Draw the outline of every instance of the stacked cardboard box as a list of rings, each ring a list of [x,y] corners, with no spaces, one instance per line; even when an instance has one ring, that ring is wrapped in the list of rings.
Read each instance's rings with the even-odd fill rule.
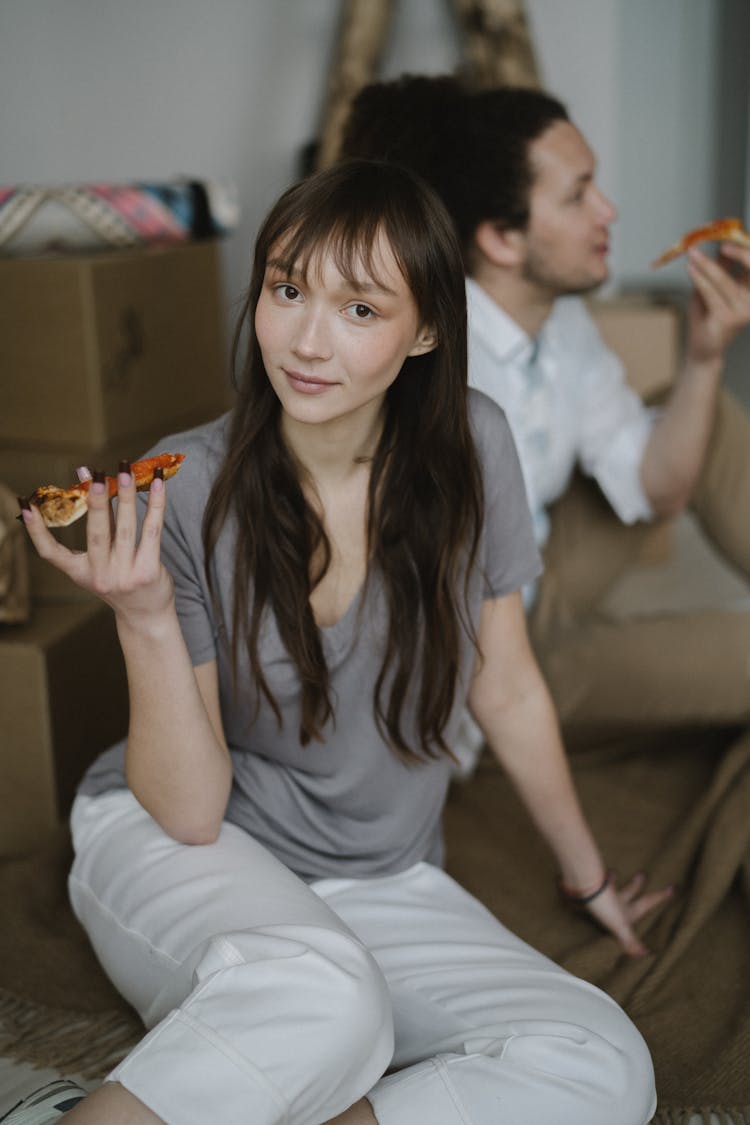
[[[0,260],[0,479],[19,495],[27,495],[39,484],[71,485],[80,464],[114,473],[121,458],[136,459],[163,436],[213,418],[229,406],[219,244],[205,241],[175,248],[153,248],[96,255]],[[67,813],[73,790],[90,759],[127,730],[127,704],[124,671],[111,612],[29,551],[33,619],[26,625],[0,626],[0,797],[5,811],[0,828],[0,854],[26,847]],[[85,548],[84,520],[55,534],[72,549]]]
[[[589,307],[605,343],[622,359],[629,382],[645,400],[651,400],[663,394],[675,380],[679,358],[681,328],[679,308],[675,302],[664,299],[659,301],[644,294],[590,300]]]
[[[676,378],[681,344],[681,315],[677,303],[666,299],[656,300],[646,295],[632,295],[614,298],[590,300],[589,307],[605,343],[623,362],[628,382],[646,402],[657,400],[666,394]],[[673,527],[670,521],[662,521],[652,528],[644,543],[641,561],[650,565],[668,561],[673,551]]]
[[[0,856],[33,849],[67,812],[80,777],[94,756],[124,734],[127,726],[127,692],[123,661],[118,647],[113,615],[93,600],[86,602],[51,604],[36,609],[28,626],[5,628],[0,634],[0,696],[2,700],[2,754],[0,758],[0,784],[3,812],[0,821]]]

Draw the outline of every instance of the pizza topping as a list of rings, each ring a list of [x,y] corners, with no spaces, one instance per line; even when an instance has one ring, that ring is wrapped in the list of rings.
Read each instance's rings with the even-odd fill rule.
[[[62,527],[70,525],[86,513],[88,506],[88,493],[92,480],[91,475],[66,489],[51,485],[40,486],[29,496],[29,502],[39,509],[47,527]],[[185,455],[165,453],[132,463],[130,470],[137,491],[147,491],[156,475],[166,480],[178,472]],[[118,490],[118,477],[106,476],[104,480],[107,485],[110,498],[116,495]]]
[[[736,218],[725,218],[716,220],[697,228],[691,230],[683,235],[681,239],[666,250],[651,263],[651,268],[658,268],[683,254],[691,247],[701,242],[710,241],[732,241],[750,248],[750,233],[744,227],[740,219]]]

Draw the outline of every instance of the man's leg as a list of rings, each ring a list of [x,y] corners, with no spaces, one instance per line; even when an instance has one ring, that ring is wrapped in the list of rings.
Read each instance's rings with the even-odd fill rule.
[[[554,511],[552,531],[545,557],[546,571],[530,621],[530,635],[563,723],[604,725],[704,723],[746,721],[750,712],[750,614],[741,610],[705,610],[688,613],[663,613],[649,607],[627,619],[610,619],[596,608],[609,589],[637,560],[651,525],[622,526],[591,483],[578,478]],[[724,559],[750,578],[750,416],[727,394],[720,395],[716,424],[693,507],[706,535]]]
[[[624,728],[631,726],[668,726],[696,724],[731,724],[750,720],[750,612],[719,610],[614,620],[595,616],[560,634],[537,655],[563,724],[567,727]]]
[[[576,624],[593,612],[618,579],[637,562],[650,538],[657,534],[661,525],[644,523],[625,525],[618,518],[594,482],[577,472],[565,493],[550,509],[550,535],[543,551],[544,569],[529,620],[529,631],[534,644],[543,647],[560,632]]]
[[[638,559],[654,530],[650,524],[625,525],[619,520],[594,482],[576,472],[567,491],[550,510],[551,522],[550,535],[544,549],[544,570],[528,622],[530,639],[561,719],[581,710],[594,693],[604,702],[618,692],[618,680],[613,685],[601,677],[591,682],[587,633],[598,604],[615,584]]]
[[[750,582],[750,415],[727,391],[719,395],[715,424],[704,467],[691,506],[706,536],[726,562],[733,566]]]

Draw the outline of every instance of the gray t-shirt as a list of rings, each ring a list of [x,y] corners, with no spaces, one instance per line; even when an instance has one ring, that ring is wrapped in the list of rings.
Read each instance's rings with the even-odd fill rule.
[[[321,629],[336,716],[324,727],[325,741],[301,745],[298,738],[300,693],[297,673],[281,641],[272,613],[266,615],[259,650],[267,681],[283,714],[282,729],[264,698],[255,715],[256,693],[250,682],[243,642],[240,646],[239,683],[248,682],[248,690],[233,693],[231,673],[232,585],[235,534],[230,520],[223,529],[211,564],[221,610],[215,614],[208,592],[201,535],[203,513],[213,481],[224,456],[228,415],[211,423],[164,439],[154,451],[184,452],[187,456],[179,474],[169,482],[167,513],[162,543],[163,559],[174,580],[178,615],[193,664],[217,660],[224,728],[234,767],[234,782],[225,817],[250,833],[300,876],[309,880],[333,875],[363,877],[399,872],[422,859],[439,865],[442,859],[441,813],[452,770],[449,758],[425,759],[424,764],[407,765],[388,747],[375,721],[373,707],[374,686],[381,665],[386,617],[384,592],[376,574],[336,624]],[[484,478],[485,520],[470,589],[470,616],[476,628],[482,601],[515,591],[538,575],[540,566],[515,447],[503,411],[481,392],[470,391],[470,413]],[[86,774],[79,791],[90,796],[124,785],[124,742],[101,755]],[[448,746],[455,739],[475,655],[468,635],[463,636],[459,684],[445,735]],[[406,705],[403,727],[410,745],[416,745],[414,706]]]

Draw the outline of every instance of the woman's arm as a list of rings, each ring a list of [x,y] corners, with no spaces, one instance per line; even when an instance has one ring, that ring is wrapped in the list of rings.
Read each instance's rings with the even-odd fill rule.
[[[118,508],[114,527],[104,484],[94,482],[89,493],[86,553],[69,552],[49,533],[37,509],[24,510],[23,519],[39,555],[66,573],[78,585],[98,595],[113,608],[128,677],[130,713],[126,763],[128,782],[138,800],[169,834],[184,843],[207,843],[217,838],[231,787],[231,762],[221,729],[216,668],[212,662],[193,670],[176,613],[172,580],[160,559],[160,541],[166,501],[164,481],[156,479],[152,485],[139,542],[137,538],[136,493],[130,473],[118,474]]]
[[[535,824],[557,860],[564,885],[584,891],[600,886],[607,869],[577,799],[552,700],[530,647],[519,593],[484,602],[479,627],[480,657],[469,695],[469,706],[497,759],[504,767]],[[626,952],[637,955],[647,951],[631,928],[635,921],[671,894],[671,889],[638,897],[638,882],[618,892],[611,884],[587,906],[592,915],[618,938]]]

